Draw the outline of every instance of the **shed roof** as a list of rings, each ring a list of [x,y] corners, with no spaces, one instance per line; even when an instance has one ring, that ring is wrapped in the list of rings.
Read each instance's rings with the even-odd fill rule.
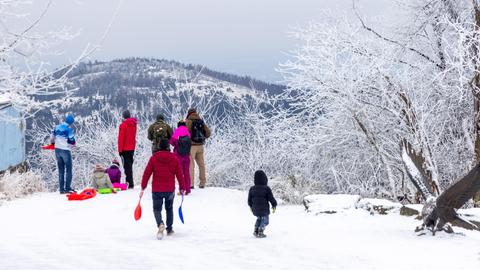
[[[5,96],[1,96],[0,94],[0,110],[8,107],[12,106],[11,99]]]

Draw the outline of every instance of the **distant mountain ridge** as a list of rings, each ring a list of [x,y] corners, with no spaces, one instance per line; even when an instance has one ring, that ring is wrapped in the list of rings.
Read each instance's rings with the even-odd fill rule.
[[[54,96],[38,97],[44,99],[56,99],[60,100],[60,105],[43,111],[38,114],[35,120],[44,123],[54,122],[66,112],[71,112],[78,116],[86,117],[108,105],[110,108],[127,109],[146,114],[150,119],[159,113],[164,113],[168,119],[170,113],[179,108],[186,110],[189,106],[198,104],[203,99],[215,100],[215,107],[211,110],[217,115],[234,109],[230,103],[237,101],[253,100],[265,94],[272,95],[280,94],[285,90],[285,86],[261,81],[245,76],[241,76],[215,71],[199,65],[185,64],[170,60],[142,58],[127,58],[104,62],[98,61],[81,63],[68,73],[68,83],[65,88],[73,91],[70,96]],[[63,75],[59,71],[58,76]]]

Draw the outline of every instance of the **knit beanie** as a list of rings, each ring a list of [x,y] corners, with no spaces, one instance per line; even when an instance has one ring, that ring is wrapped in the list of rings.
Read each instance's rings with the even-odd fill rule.
[[[177,127],[184,126],[186,126],[186,122],[184,120],[181,120],[177,123]]]
[[[187,120],[191,114],[196,113],[197,113],[196,109],[194,108],[190,108],[187,113]]]
[[[67,114],[65,120],[65,122],[69,125],[73,124],[74,122],[74,116],[71,114]]]
[[[164,115],[162,114],[158,114],[156,117],[157,122],[159,120],[165,120]]]
[[[131,115],[129,111],[130,110],[125,110],[122,114],[123,119],[126,119],[131,117]]]
[[[160,150],[169,151],[170,149],[170,147],[169,140],[165,138],[163,138],[162,140],[161,138],[160,145]]]
[[[96,164],[94,172],[104,172],[105,170],[101,164]]]

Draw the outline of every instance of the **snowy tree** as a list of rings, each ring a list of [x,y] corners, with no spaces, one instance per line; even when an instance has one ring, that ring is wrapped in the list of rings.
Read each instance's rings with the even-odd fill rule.
[[[303,117],[316,119],[312,129],[319,133],[317,158],[322,181],[340,191],[353,191],[391,197],[408,193],[403,182],[405,173],[400,161],[399,143],[403,140],[411,141],[421,155],[425,172],[429,179],[434,194],[467,171],[474,161],[476,136],[474,128],[477,114],[474,105],[475,94],[471,84],[477,73],[477,29],[474,16],[477,4],[466,1],[419,1],[404,2],[405,20],[400,28],[387,28],[366,20],[354,4],[355,18],[332,19],[318,22],[296,32],[303,45],[293,55],[293,59],[282,65],[281,69],[291,89],[291,96]]]

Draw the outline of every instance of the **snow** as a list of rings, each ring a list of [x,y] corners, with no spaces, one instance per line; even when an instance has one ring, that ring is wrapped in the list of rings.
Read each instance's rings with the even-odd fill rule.
[[[359,195],[337,194],[329,195],[331,194],[317,194],[315,195],[310,195],[305,197],[304,199],[308,212],[319,213],[336,213],[346,211],[344,210],[354,209],[356,204],[360,201],[361,197]]]
[[[9,104],[11,101],[11,99],[6,95],[0,95],[0,105],[2,105]]]
[[[179,222],[177,214],[179,198],[175,201],[175,234],[160,241],[155,238],[156,229],[152,211],[150,191],[148,189],[142,201],[143,217],[136,223],[133,218],[133,211],[138,200],[138,190],[123,191],[118,194],[100,195],[88,201],[70,202],[57,193],[43,193],[5,203],[0,209],[1,222],[0,237],[0,269],[166,269],[332,269],[419,269],[480,269],[480,233],[456,228],[461,234],[445,234],[417,236],[413,231],[420,221],[395,214],[372,216],[365,210],[353,210],[331,215],[315,215],[305,212],[303,206],[279,206],[276,213],[271,216],[265,239],[255,239],[252,234],[255,219],[246,205],[247,192],[218,188],[208,188],[203,190],[195,190],[185,198],[184,207],[185,225]]]
[[[394,202],[384,199],[366,198],[362,198],[355,206],[355,207],[369,211],[371,214],[375,214],[375,212],[385,214],[385,212],[396,211],[394,212],[399,212],[399,209],[403,206],[399,203]]]

